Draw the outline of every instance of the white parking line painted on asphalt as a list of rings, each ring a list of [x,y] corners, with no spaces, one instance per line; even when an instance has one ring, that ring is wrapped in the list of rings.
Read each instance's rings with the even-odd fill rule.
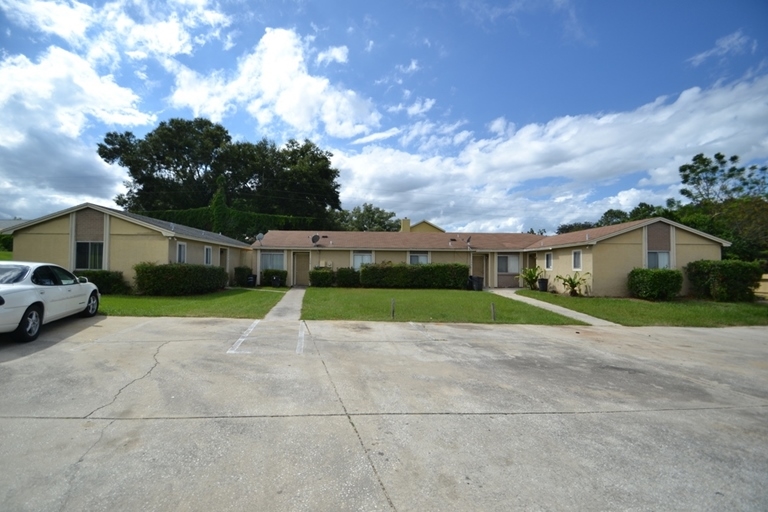
[[[241,336],[227,352],[228,354],[239,353],[250,353],[246,351],[242,352],[238,352],[239,347],[258,324],[261,321],[257,319],[251,324],[249,328],[245,330]]]
[[[296,354],[302,354],[304,349],[305,333],[305,323],[302,321],[300,325],[298,337],[298,341],[296,349]]]

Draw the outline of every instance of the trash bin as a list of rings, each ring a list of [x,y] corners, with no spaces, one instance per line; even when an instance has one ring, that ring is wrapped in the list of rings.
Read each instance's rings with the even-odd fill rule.
[[[540,278],[539,280],[538,278],[538,290],[544,292],[548,291],[548,279],[544,278]]]
[[[473,285],[473,290],[476,291],[482,291],[483,289],[483,277],[481,276],[474,276],[472,277]]]
[[[273,275],[271,279],[272,286],[275,287],[280,287],[280,277],[276,275]]]
[[[247,277],[246,284],[247,287],[255,287],[256,285],[256,275],[252,274]]]

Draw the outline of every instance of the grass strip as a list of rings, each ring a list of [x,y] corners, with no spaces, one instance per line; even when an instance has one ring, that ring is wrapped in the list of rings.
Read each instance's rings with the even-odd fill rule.
[[[251,318],[260,320],[284,295],[286,290],[264,289],[230,289],[210,294],[193,296],[171,297],[117,295],[102,295],[100,313],[113,316],[129,316],[152,317],[160,316],[185,317]]]
[[[337,288],[309,288],[305,292],[301,319],[312,320],[392,321],[391,308],[393,298],[395,302],[395,321],[404,322],[495,323],[492,319],[491,304],[495,307],[496,323],[507,324],[562,325],[585,325],[578,321],[487,292],[452,290],[359,289]]]
[[[768,325],[768,305],[763,301],[751,303],[729,303],[695,300],[682,298],[667,302],[653,302],[627,298],[577,297],[527,290],[519,290],[520,295],[550,303],[626,326],[661,326],[694,327],[759,326]]]

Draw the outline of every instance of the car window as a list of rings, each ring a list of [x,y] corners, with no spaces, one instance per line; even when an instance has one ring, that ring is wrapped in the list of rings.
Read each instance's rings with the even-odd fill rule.
[[[62,285],[70,285],[74,284],[78,282],[77,278],[72,274],[64,269],[60,267],[54,266],[50,266],[51,269],[58,279]]]
[[[5,265],[0,267],[0,284],[13,284],[21,281],[30,269],[30,267],[23,265]]]
[[[55,276],[50,267],[46,266],[41,266],[34,270],[33,274],[31,279],[34,284],[42,286],[53,286],[58,284]]]

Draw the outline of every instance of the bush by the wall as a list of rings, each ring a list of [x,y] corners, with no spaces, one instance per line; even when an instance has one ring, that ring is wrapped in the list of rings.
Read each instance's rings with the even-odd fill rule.
[[[0,235],[0,251],[4,251],[13,252],[13,235]]]
[[[118,271],[94,270],[78,270],[74,273],[79,277],[85,277],[91,282],[95,284],[98,288],[100,293],[105,295],[116,294],[127,294],[131,292],[131,288],[125,280],[122,272]]]
[[[228,282],[228,276],[226,270],[220,267],[177,263],[160,265],[152,263],[143,262],[134,266],[136,290],[139,294],[165,296],[177,296],[210,293],[224,288]]]
[[[262,286],[272,286],[272,277],[276,275],[279,279],[279,286],[285,286],[287,281],[287,270],[266,269],[261,272],[261,282],[260,280]]]
[[[660,301],[671,300],[679,294],[682,288],[683,279],[683,275],[680,270],[670,269],[658,269],[636,268],[628,274],[628,287],[632,296],[647,300]]]
[[[700,298],[707,298],[722,302],[751,301],[755,299],[755,291],[759,285],[762,275],[762,269],[759,262],[747,262],[736,260],[700,260],[689,263],[685,268],[686,274],[691,284],[691,288],[694,295]]]
[[[310,286],[317,287],[329,287],[333,286],[334,282],[334,273],[332,270],[325,268],[310,270],[309,274]]]
[[[360,282],[362,286],[370,288],[427,288],[450,289],[461,289],[465,288],[469,275],[469,266],[461,264],[435,264],[413,265],[384,263],[363,266],[360,271]]]
[[[241,287],[245,287],[249,284],[247,282],[249,276],[253,273],[251,268],[246,266],[239,266],[234,268],[234,277],[233,282],[235,286]]]
[[[341,267],[336,272],[336,285],[339,287],[360,287],[360,272],[353,268],[345,267]]]

